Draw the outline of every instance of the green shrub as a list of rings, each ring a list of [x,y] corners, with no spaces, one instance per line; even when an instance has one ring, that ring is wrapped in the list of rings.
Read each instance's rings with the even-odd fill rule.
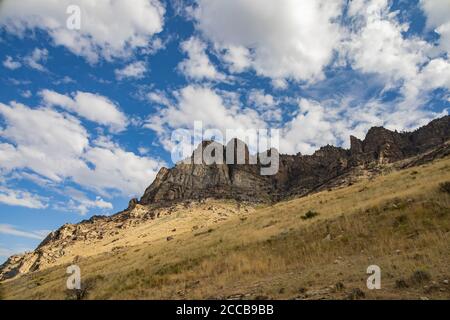
[[[311,219],[319,215],[318,213],[312,210],[310,210],[307,212],[302,216],[301,217],[302,220],[306,220]]]

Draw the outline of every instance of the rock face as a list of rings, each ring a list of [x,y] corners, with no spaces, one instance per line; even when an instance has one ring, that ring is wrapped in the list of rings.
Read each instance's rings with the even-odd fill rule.
[[[149,186],[140,200],[140,204],[163,204],[190,199],[202,199],[207,197],[220,198],[231,198],[240,200],[260,202],[275,201],[294,195],[303,195],[356,167],[374,163],[384,164],[391,163],[414,156],[441,145],[450,139],[450,115],[435,120],[415,131],[401,133],[380,127],[371,128],[363,141],[351,136],[350,141],[351,146],[349,150],[331,146],[325,146],[311,155],[279,155],[279,170],[275,175],[265,176],[260,174],[261,164],[259,160],[252,164],[252,158],[245,147],[244,164],[227,164],[223,157],[221,163],[208,164],[200,162],[178,164],[172,169],[162,168],[153,183]],[[194,152],[191,159],[195,159],[206,149],[211,146],[212,142],[202,142]],[[237,146],[243,144],[240,140],[233,139],[227,146],[215,146],[223,149],[223,155],[227,154],[230,147],[235,146],[234,150],[236,154]]]
[[[105,237],[117,236],[119,230],[135,226],[146,221],[156,219],[164,212],[171,211],[170,206],[176,203],[203,200],[207,198],[230,199],[247,202],[273,202],[292,196],[299,196],[328,187],[342,185],[355,169],[368,167],[373,164],[386,164],[408,159],[399,163],[399,168],[425,163],[434,159],[450,155],[450,115],[431,122],[427,125],[413,132],[400,133],[380,127],[371,128],[363,141],[350,136],[350,150],[331,146],[324,146],[311,155],[279,155],[279,169],[275,175],[261,175],[261,169],[265,167],[262,154],[253,157],[244,143],[236,139],[232,140],[225,146],[209,141],[202,142],[192,155],[189,163],[179,163],[173,169],[162,168],[153,182],[146,190],[140,200],[134,198],[130,201],[127,209],[112,216],[94,216],[77,224],[67,224],[48,235],[34,251],[10,257],[0,268],[0,280],[12,278],[20,274],[42,269],[64,259],[67,255],[67,251],[78,241],[94,246]],[[204,150],[211,150],[211,157],[205,159],[201,157]],[[270,155],[278,152],[273,149],[268,151]]]
[[[163,204],[180,200],[195,200],[209,198],[231,198],[245,201],[249,201],[257,199],[268,199],[272,190],[270,182],[267,176],[260,176],[259,165],[250,164],[248,149],[241,141],[234,139],[226,147],[210,141],[200,144],[189,160],[196,161],[191,163],[179,163],[173,169],[162,168],[157,175],[153,183],[148,187],[140,201],[142,205],[153,204]],[[231,148],[232,143],[236,145],[243,145],[244,149],[243,164],[226,164],[226,157],[227,148]],[[208,164],[202,159],[201,155],[204,149],[214,145],[223,150],[216,163]],[[234,163],[237,157],[233,153],[234,159]]]

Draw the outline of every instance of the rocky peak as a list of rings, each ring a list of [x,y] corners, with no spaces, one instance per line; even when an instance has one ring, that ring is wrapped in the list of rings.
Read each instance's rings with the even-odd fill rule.
[[[279,170],[274,176],[261,176],[261,169],[264,165],[262,155],[251,155],[246,144],[238,139],[233,139],[225,146],[213,141],[204,141],[196,148],[191,159],[210,153],[211,158],[223,160],[218,163],[205,162],[203,158],[197,158],[198,162],[177,164],[174,168],[170,169],[165,168],[161,169],[153,183],[148,187],[140,201],[140,204],[165,204],[188,199],[199,199],[207,197],[220,198],[232,198],[240,200],[257,201],[275,201],[289,196],[306,194],[314,189],[356,167],[374,162],[379,163],[392,163],[418,154],[427,150],[438,146],[450,138],[450,117],[446,116],[431,122],[427,125],[411,133],[401,133],[381,127],[374,127],[369,130],[364,141],[350,135],[350,149],[346,150],[338,147],[328,145],[321,148],[311,155],[279,155]],[[276,153],[278,156],[278,151],[274,149],[265,154]],[[223,154],[223,158],[214,153],[218,151]],[[233,164],[227,163],[226,159],[232,159]]]
[[[359,139],[352,135],[350,137],[350,151],[352,155],[354,155],[361,154],[363,151],[363,142]]]

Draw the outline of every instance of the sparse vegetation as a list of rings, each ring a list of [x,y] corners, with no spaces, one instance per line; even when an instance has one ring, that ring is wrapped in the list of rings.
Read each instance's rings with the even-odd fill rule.
[[[353,288],[355,289],[352,289],[347,297],[347,299],[352,300],[357,300],[365,298],[365,292],[358,288]]]
[[[447,182],[440,183],[439,187],[441,191],[445,193],[450,194],[450,181],[445,181]]]
[[[83,281],[82,281],[80,289],[66,289],[66,300],[82,300],[87,298],[90,291],[94,289],[95,285],[95,283],[98,279],[102,279],[103,281],[103,276],[98,276],[94,278],[88,278]]]
[[[431,277],[429,273],[425,271],[421,270],[416,270],[412,275],[410,279],[410,282],[413,284],[421,284],[425,282],[427,282],[431,280]]]
[[[312,210],[310,210],[305,213],[305,214],[301,216],[301,219],[306,220],[311,219],[319,215],[318,213]]]
[[[386,298],[417,299],[424,296],[437,299],[450,298],[450,289],[442,282],[450,277],[449,266],[450,194],[436,191],[440,185],[450,179],[450,171],[441,169],[450,164],[450,159],[445,159],[424,167],[414,168],[418,173],[414,181],[410,179],[412,170],[396,171],[373,179],[356,182],[352,186],[323,192],[261,208],[250,214],[230,216],[228,220],[215,224],[213,229],[205,225],[191,212],[192,222],[169,216],[154,220],[142,233],[154,234],[160,225],[170,223],[159,231],[159,240],[126,248],[127,257],[121,257],[122,252],[112,252],[79,260],[83,276],[95,278],[95,284],[80,298],[87,299],[175,299],[238,298],[250,299],[259,296],[268,298],[305,299],[331,298],[344,299],[369,299]],[[10,299],[66,299],[65,284],[65,266],[57,266],[37,273],[2,283],[4,297]],[[366,270],[373,263],[382,268],[382,290],[367,290],[365,286],[367,277]],[[177,233],[174,241],[165,241],[169,231],[176,227]],[[40,286],[29,286],[39,278]],[[438,290],[428,284],[436,280]],[[299,219],[299,214],[309,218]],[[319,219],[314,219],[320,211]]]

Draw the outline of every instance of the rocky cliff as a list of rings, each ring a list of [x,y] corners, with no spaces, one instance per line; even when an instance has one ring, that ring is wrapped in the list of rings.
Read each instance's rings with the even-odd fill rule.
[[[140,200],[140,204],[165,204],[185,200],[201,199],[206,197],[221,198],[231,198],[239,200],[260,202],[275,201],[294,195],[303,195],[358,166],[363,166],[373,163],[385,164],[391,163],[417,155],[441,145],[450,138],[450,115],[435,120],[413,132],[403,132],[391,131],[382,127],[374,127],[370,129],[363,141],[351,136],[350,141],[351,146],[349,150],[331,146],[325,146],[311,155],[279,155],[279,170],[275,175],[265,176],[260,174],[261,165],[258,156],[255,164],[251,164],[251,157],[246,149],[245,164],[226,164],[225,159],[221,159],[221,164],[191,163],[179,163],[172,169],[162,168],[153,183],[149,186]],[[195,158],[210,146],[211,142],[202,142],[194,152],[191,159]],[[234,151],[238,150],[236,146],[244,143],[235,139],[226,146],[221,146],[224,156],[230,147],[235,147]]]
[[[207,148],[213,146],[225,155],[232,149],[233,164],[222,163],[180,163],[171,169],[162,168],[153,182],[147,189],[140,200],[132,199],[127,209],[110,217],[96,216],[76,224],[67,224],[52,233],[32,252],[10,257],[0,268],[0,280],[11,278],[24,273],[41,270],[58,263],[75,262],[73,248],[78,244],[83,244],[84,248],[99,247],[95,252],[108,252],[118,247],[115,243],[120,240],[120,235],[123,230],[141,225],[180,209],[184,210],[195,203],[199,203],[208,198],[237,200],[238,204],[237,208],[218,212],[220,216],[243,210],[241,204],[260,202],[272,202],[289,197],[303,195],[349,182],[357,169],[363,170],[374,165],[384,165],[406,159],[399,167],[418,165],[450,155],[450,115],[436,120],[415,131],[401,133],[378,127],[371,128],[363,141],[350,136],[351,146],[349,150],[332,146],[323,147],[311,155],[279,155],[279,171],[274,175],[261,175],[261,155],[252,156],[241,141],[234,139],[224,146],[208,141],[203,142],[194,152],[191,159],[198,157]],[[243,150],[243,156],[238,163],[236,153],[239,149]],[[211,209],[208,204],[206,217],[210,216]],[[270,149],[269,153],[278,152]]]

